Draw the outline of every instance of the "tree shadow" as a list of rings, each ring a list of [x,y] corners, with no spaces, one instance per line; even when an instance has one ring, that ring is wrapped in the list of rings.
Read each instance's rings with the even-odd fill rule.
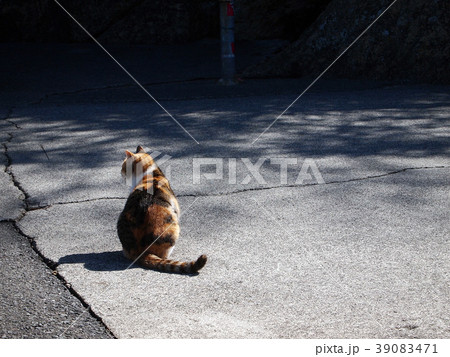
[[[192,159],[196,157],[231,158],[249,158],[254,162],[262,157],[270,158],[287,157],[320,159],[347,160],[353,163],[353,177],[366,177],[368,172],[384,173],[411,166],[412,160],[419,160],[418,167],[427,159],[432,167],[434,161],[442,163],[450,145],[445,135],[448,124],[447,108],[449,95],[447,87],[406,87],[370,90],[334,92],[322,90],[313,91],[274,124],[255,144],[251,144],[279,115],[281,109],[292,101],[291,97],[281,95],[235,99],[216,99],[197,101],[169,101],[165,106],[202,145],[195,145],[189,136],[152,103],[136,103],[83,105],[47,106],[20,109],[11,118],[20,128],[8,147],[16,176],[30,196],[28,203],[32,206],[43,206],[47,203],[73,201],[101,197],[126,198],[126,189],[119,172],[125,149],[133,149],[140,144],[170,156],[168,164],[172,170],[170,181],[177,195],[218,192],[215,182],[208,182],[209,186],[194,185],[192,177],[193,169]],[[346,180],[349,176],[349,166],[322,166],[320,168],[325,181]],[[279,166],[269,165],[268,161],[263,167],[267,178],[278,178]],[[257,187],[254,180],[249,185],[238,187],[223,184],[220,190],[226,192]],[[236,172],[243,178],[249,173],[242,163]],[[38,182],[31,179],[30,171],[34,171],[41,178]]]

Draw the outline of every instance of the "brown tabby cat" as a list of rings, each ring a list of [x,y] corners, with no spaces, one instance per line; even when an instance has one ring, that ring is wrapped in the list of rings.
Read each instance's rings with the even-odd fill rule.
[[[135,154],[126,150],[126,157],[122,165],[122,175],[132,175],[133,183],[132,191],[119,218],[117,226],[119,237],[123,247],[123,254],[129,259],[137,262],[144,267],[165,272],[193,274],[202,269],[208,258],[202,254],[197,260],[188,263],[175,261],[168,259],[179,236],[179,225],[178,220],[180,209],[176,198],[167,179],[149,154],[145,152],[142,146],[138,146]]]

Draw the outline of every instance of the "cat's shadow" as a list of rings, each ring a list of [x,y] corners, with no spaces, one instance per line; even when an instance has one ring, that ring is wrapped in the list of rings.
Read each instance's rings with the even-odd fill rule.
[[[72,254],[64,256],[59,259],[58,264],[78,264],[82,263],[84,267],[88,270],[95,271],[119,271],[137,268],[138,266],[125,258],[123,255],[122,251],[111,251],[107,252],[95,253],[75,254]]]
[[[59,259],[58,264],[83,264],[84,268],[91,271],[122,271],[132,269],[145,269],[125,258],[122,251],[113,251],[97,253],[73,254],[67,255]],[[163,274],[176,274],[178,273],[162,272],[152,270],[151,271]],[[197,276],[199,273],[192,273],[190,274],[181,274],[187,276]]]

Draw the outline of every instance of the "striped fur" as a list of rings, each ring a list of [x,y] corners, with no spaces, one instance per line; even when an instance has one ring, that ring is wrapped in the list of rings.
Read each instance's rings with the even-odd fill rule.
[[[174,273],[184,273],[188,274],[197,272],[205,265],[207,260],[206,255],[201,255],[196,261],[188,262],[180,262],[167,259],[162,259],[157,256],[152,254],[148,254],[139,260],[140,264],[148,268],[160,271]]]
[[[164,272],[190,274],[198,272],[206,263],[208,257],[201,255],[196,261],[188,262],[180,262],[168,259],[179,236],[179,205],[167,179],[151,157],[140,145],[134,154],[126,150],[126,158],[122,165],[122,174],[127,176],[127,169],[132,170],[133,180],[133,187],[117,223],[118,236],[122,244],[124,255],[129,259],[138,263],[142,266],[151,269]]]

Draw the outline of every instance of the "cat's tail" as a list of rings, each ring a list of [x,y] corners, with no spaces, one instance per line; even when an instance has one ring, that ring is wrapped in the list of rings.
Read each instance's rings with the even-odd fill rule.
[[[207,259],[206,255],[201,255],[196,261],[186,262],[180,262],[168,259],[162,259],[157,256],[152,254],[149,254],[139,259],[139,264],[147,268],[159,271],[171,273],[188,274],[192,274],[196,273],[205,266]]]

